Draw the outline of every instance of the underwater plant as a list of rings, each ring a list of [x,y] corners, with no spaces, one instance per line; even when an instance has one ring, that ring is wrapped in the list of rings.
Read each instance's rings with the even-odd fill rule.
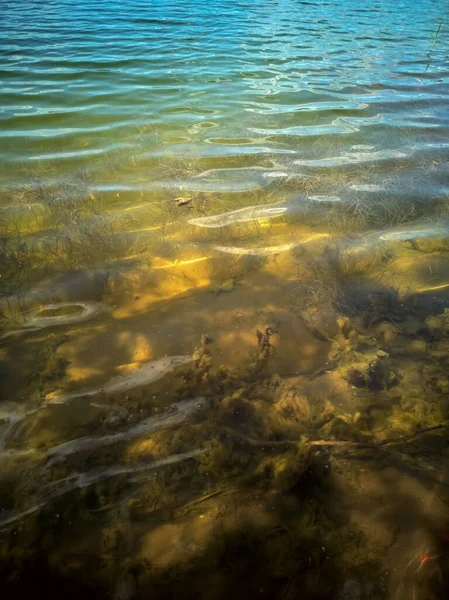
[[[17,315],[13,300],[16,299],[20,305],[21,298],[31,287],[45,276],[48,266],[41,258],[40,252],[28,244],[20,229],[19,224],[11,223],[7,216],[0,211],[0,301],[4,305],[0,310],[1,317],[8,319],[14,319]]]
[[[390,269],[389,264],[393,256],[392,251],[383,243],[361,245],[356,239],[351,245],[350,240],[343,243],[337,241],[329,243],[324,249],[321,256],[309,257],[298,253],[297,260],[298,270],[297,283],[291,290],[296,302],[303,307],[313,306],[323,310],[332,309],[343,315],[360,318],[361,322],[368,323],[397,309],[399,300],[398,291],[389,284]]]

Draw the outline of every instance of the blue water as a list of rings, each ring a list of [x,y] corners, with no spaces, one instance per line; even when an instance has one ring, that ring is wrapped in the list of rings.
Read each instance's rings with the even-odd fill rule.
[[[370,145],[388,159],[392,151],[400,151],[403,167],[413,169],[418,163],[444,160],[447,149],[448,103],[448,38],[445,3],[422,0],[418,2],[369,1],[299,2],[106,1],[101,3],[84,0],[80,2],[3,2],[0,23],[0,70],[1,176],[6,185],[19,183],[24,162],[40,160],[51,165],[63,176],[79,168],[97,170],[100,183],[108,183],[102,161],[112,157],[127,161],[132,153],[138,165],[120,179],[121,186],[147,188],[162,175],[153,173],[154,161],[164,155],[201,158],[210,167],[279,165],[283,169],[295,159],[325,161],[342,155],[353,145]],[[434,45],[436,30],[443,20],[443,27]]]

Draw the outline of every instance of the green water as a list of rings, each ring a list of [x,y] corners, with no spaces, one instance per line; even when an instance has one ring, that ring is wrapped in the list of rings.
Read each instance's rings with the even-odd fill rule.
[[[0,45],[0,590],[6,596],[189,599],[437,600],[447,598],[449,565],[448,421],[449,375],[448,13],[446,3],[341,0],[314,2],[276,1],[56,1],[1,2]]]

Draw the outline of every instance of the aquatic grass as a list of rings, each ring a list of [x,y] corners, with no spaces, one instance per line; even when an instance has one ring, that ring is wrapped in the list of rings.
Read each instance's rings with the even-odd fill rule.
[[[288,172],[278,177],[272,179],[270,186],[273,191],[277,191],[286,190],[296,192],[303,192],[306,194],[312,193],[320,189],[322,185],[322,180],[318,175],[310,174],[304,174],[302,173],[298,174],[294,172]]]
[[[434,209],[436,218],[438,222],[442,221],[443,223],[449,219],[449,195],[447,195],[438,200],[435,205]]]
[[[384,265],[393,258],[393,254],[390,248],[381,243],[364,245],[358,245],[356,239],[353,246],[350,241],[343,243],[328,244],[325,248],[323,254],[323,259],[331,271],[338,277],[361,275],[368,273],[376,267],[380,265]]]
[[[397,226],[411,221],[418,214],[415,205],[388,197],[371,202],[363,198],[355,198],[344,204],[342,211],[337,207],[331,210],[325,215],[330,229],[336,232],[346,233],[350,233],[355,230],[362,231],[371,228],[381,228]]]
[[[168,178],[172,179],[179,184],[184,181],[191,179],[202,173],[204,169],[201,166],[201,157],[190,157],[171,155],[163,155],[155,160],[157,171],[159,171],[163,178]]]
[[[213,291],[220,293],[223,291],[231,291],[235,288],[237,281],[243,281],[246,276],[252,273],[262,270],[268,261],[268,256],[258,256],[237,254],[219,253],[210,261],[210,279],[215,282]]]
[[[16,318],[25,295],[43,279],[68,270],[76,270],[117,260],[131,254],[139,254],[147,251],[149,245],[127,232],[135,223],[126,217],[116,218],[105,211],[101,195],[91,191],[92,179],[88,172],[79,173],[65,180],[59,180],[54,177],[54,170],[51,164],[44,167],[37,163],[28,174],[30,178],[20,189],[9,190],[10,205],[23,210],[13,214],[5,209],[0,211],[0,265],[2,276],[0,280],[0,295],[4,308],[4,317]],[[36,228],[41,232],[39,236],[31,235]]]
[[[343,315],[360,317],[365,324],[383,314],[388,314],[397,309],[399,296],[398,290],[391,287],[390,282],[392,273],[388,263],[392,260],[393,255],[390,249],[381,244],[366,247],[333,242],[325,247],[321,256],[311,258],[301,253],[297,255],[298,268],[297,282],[291,291],[296,303],[304,308],[316,307],[320,310],[336,310]]]
[[[419,161],[417,173],[412,177],[404,177],[406,166],[402,164],[389,165],[388,171],[382,163],[370,162],[348,166],[326,166],[326,168],[315,168],[305,167],[304,172],[298,172],[298,166],[293,162],[278,167],[284,176],[275,179],[269,187],[278,193],[286,191],[292,194],[298,192],[304,196],[303,201],[313,195],[322,195],[339,196],[341,201],[340,205],[336,202],[331,206],[319,207],[316,202],[305,211],[302,217],[318,222],[323,215],[330,215],[329,221],[332,225],[336,216],[338,225],[339,214],[344,213],[343,225],[361,228],[366,224],[370,226],[383,225],[393,225],[409,221],[422,213],[428,212],[430,206],[424,201],[410,202],[407,192],[415,192],[417,187],[421,182],[421,173],[426,172],[434,166],[432,158],[424,157]],[[379,183],[378,190],[374,195],[361,191],[357,191],[357,186],[370,185],[375,186]],[[407,139],[411,138],[414,131],[411,127]],[[385,195],[379,195],[383,188]]]
[[[427,54],[428,62],[426,66],[426,71],[427,71],[430,65],[432,52],[434,49],[437,43],[440,36],[444,30],[443,24],[444,25],[446,25],[443,20],[441,20],[438,25],[436,31],[432,40],[429,46],[429,49]]]
[[[4,319],[14,320],[18,317],[15,298],[20,306],[21,298],[28,292],[31,287],[45,276],[48,266],[38,250],[31,248],[24,240],[20,228],[17,224],[12,224],[0,210],[0,301],[3,301],[3,306],[0,310],[0,314]]]
[[[398,167],[382,178],[382,187],[387,190],[391,189],[393,194],[380,196],[377,192],[374,196],[358,190],[352,186],[366,184],[370,185],[377,180],[382,171],[377,164],[367,164],[360,168],[348,170],[336,167],[328,167],[320,173],[315,172],[295,173],[296,165],[287,165],[285,175],[276,179],[270,185],[271,194],[276,194],[282,197],[283,193],[288,192],[292,202],[297,201],[293,212],[288,212],[284,215],[285,219],[294,222],[303,222],[309,225],[324,226],[330,231],[343,234],[351,234],[355,231],[396,226],[414,220],[424,211],[428,211],[428,205],[412,203],[406,196],[398,198],[395,190],[400,186],[402,190],[404,186],[399,174],[402,169]],[[323,197],[322,201],[314,201],[314,195]],[[298,191],[301,196],[296,199],[294,195]],[[326,195],[330,197],[327,203],[325,199]]]
[[[352,317],[358,317],[363,327],[368,327],[375,321],[384,317],[399,314],[400,300],[399,289],[389,285],[387,276],[379,276],[376,278],[351,278],[340,280],[334,297],[331,303],[343,314]]]

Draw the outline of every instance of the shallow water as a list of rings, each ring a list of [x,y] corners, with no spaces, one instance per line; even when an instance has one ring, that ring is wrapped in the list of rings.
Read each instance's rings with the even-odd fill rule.
[[[274,598],[423,600],[445,598],[449,583],[448,374],[449,362],[449,27],[447,6],[433,1],[241,1],[133,0],[21,2],[3,1],[0,19],[0,466],[0,591],[27,596],[37,588],[47,598],[84,596],[99,598]]]

